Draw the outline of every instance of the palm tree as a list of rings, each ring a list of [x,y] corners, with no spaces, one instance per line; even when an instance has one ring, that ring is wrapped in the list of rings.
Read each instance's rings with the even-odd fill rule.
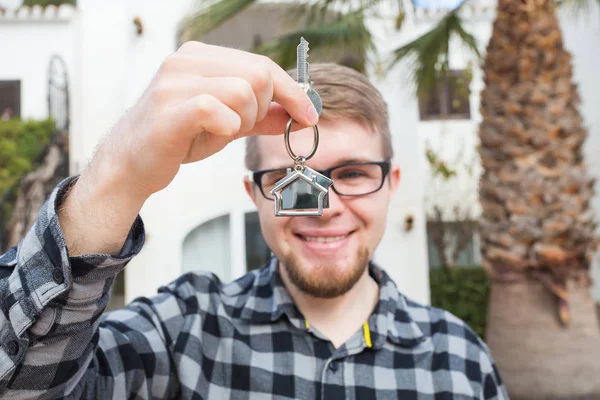
[[[589,291],[591,259],[598,242],[594,234],[595,226],[590,204],[593,193],[593,182],[587,175],[581,147],[587,135],[578,107],[579,97],[573,80],[570,54],[565,50],[555,11],[558,3],[548,0],[498,0],[496,17],[483,64],[485,87],[481,94],[480,157],[484,172],[480,178],[481,228],[483,265],[492,281],[486,338],[509,391],[514,398],[574,398],[600,394],[600,326]],[[380,0],[318,0],[310,5],[297,5],[295,9],[306,21],[305,26],[256,47],[255,51],[270,56],[285,68],[295,65],[295,50],[299,37],[303,36],[310,42],[312,55],[316,49],[354,55],[356,68],[363,72],[374,47],[365,22],[384,2]],[[474,37],[464,29],[460,15],[462,3],[445,15],[433,29],[394,51],[389,68],[404,60],[412,62],[417,91],[424,91],[448,71],[449,41],[456,36],[479,56]],[[214,0],[190,17],[190,37],[200,38],[252,4],[255,0]],[[397,27],[401,29],[407,6],[400,0],[397,5]],[[587,0],[573,0],[580,8]]]
[[[578,395],[600,394],[600,331],[593,301],[589,294],[589,268],[597,243],[595,228],[590,202],[593,194],[593,182],[587,175],[582,150],[587,133],[578,109],[579,97],[572,76],[571,56],[564,48],[553,2],[549,0],[527,2],[500,0],[483,70],[486,87],[481,94],[480,156],[484,171],[480,183],[480,194],[484,265],[492,278],[492,285],[486,338],[509,387],[515,395],[531,398],[574,397]]]

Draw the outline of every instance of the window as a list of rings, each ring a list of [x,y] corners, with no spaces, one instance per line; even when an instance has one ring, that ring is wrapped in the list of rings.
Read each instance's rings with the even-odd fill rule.
[[[431,220],[427,222],[427,244],[429,263],[429,268],[452,267],[473,267],[481,264],[480,245],[476,221],[433,221]]]
[[[470,119],[470,105],[469,100],[470,92],[469,88],[470,78],[468,71],[464,70],[449,70],[445,78],[438,77],[431,89],[419,96],[419,111],[421,120],[460,119]]]
[[[0,81],[0,119],[8,119],[21,116],[21,92],[20,81],[16,80],[11,81]]]
[[[236,247],[232,247],[232,229],[239,229],[232,225],[229,213],[205,222],[192,230],[183,241],[182,268],[183,273],[190,271],[201,270],[213,272],[225,282],[233,278],[232,263],[233,258],[232,253],[239,251]],[[246,269],[248,271],[264,266],[271,257],[271,252],[262,235],[258,215],[256,211],[244,214],[245,243]]]
[[[247,271],[263,267],[270,258],[271,252],[262,235],[258,216],[257,212],[250,212],[245,215],[245,236],[246,258]]]
[[[224,282],[231,278],[231,269],[230,271],[231,260],[230,223],[229,213],[212,219],[203,223],[191,231],[186,237],[183,243],[182,267],[183,273],[196,270],[210,271],[220,277]]]
[[[124,279],[125,269],[116,276],[111,292],[110,291],[109,301],[105,310],[107,312],[119,309],[125,307],[125,277]]]

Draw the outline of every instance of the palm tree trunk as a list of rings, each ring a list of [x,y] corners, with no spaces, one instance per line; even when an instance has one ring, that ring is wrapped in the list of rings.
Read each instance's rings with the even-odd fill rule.
[[[589,266],[598,243],[590,203],[593,193],[593,182],[587,175],[582,152],[582,145],[587,135],[578,109],[579,97],[572,76],[571,55],[565,51],[552,0],[498,0],[497,14],[488,48],[484,70],[486,87],[481,94],[481,111],[483,119],[480,129],[480,155],[484,170],[480,184],[482,253],[484,266],[491,276],[492,284],[486,338],[511,396],[528,399],[575,398],[579,396],[600,395],[600,331],[589,290]]]
[[[491,289],[486,339],[512,399],[550,399],[599,398],[600,390],[600,329],[594,316],[596,312],[594,303],[585,284],[569,281],[568,289],[572,320],[568,328],[564,327],[556,317],[556,297],[537,280],[529,279],[515,283],[493,282]]]

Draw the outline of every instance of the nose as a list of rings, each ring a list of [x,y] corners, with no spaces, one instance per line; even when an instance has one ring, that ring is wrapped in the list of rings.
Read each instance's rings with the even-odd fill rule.
[[[338,195],[335,191],[330,188],[329,191],[329,208],[325,208],[323,211],[323,216],[320,218],[331,218],[338,215],[342,214],[347,208],[343,196]]]

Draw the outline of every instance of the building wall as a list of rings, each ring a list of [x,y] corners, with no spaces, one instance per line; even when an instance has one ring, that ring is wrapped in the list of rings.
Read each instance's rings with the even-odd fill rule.
[[[53,55],[60,55],[65,62],[70,80],[75,70],[74,58],[77,17],[75,10],[69,6],[62,6],[58,9],[52,7],[44,12],[39,6],[32,10],[23,9],[18,12],[9,12],[0,16],[0,80],[21,80],[21,115],[25,118],[45,118],[48,114],[48,66]]]
[[[458,176],[446,183],[439,179],[434,179],[428,163],[424,162],[424,173],[426,177],[425,202],[426,213],[434,206],[442,207],[445,219],[454,218],[453,208],[459,205],[462,215],[468,213],[476,219],[481,213],[477,192],[479,175],[481,170],[476,149],[478,143],[477,130],[482,118],[479,112],[480,92],[484,87],[482,72],[474,54],[469,50],[462,47],[455,41],[451,45],[450,59],[449,63],[451,69],[461,70],[470,69],[472,73],[472,80],[470,86],[470,119],[450,120],[437,120],[417,121],[417,136],[423,151],[431,149],[452,168],[456,170]],[[471,14],[465,25],[465,29],[476,37],[479,49],[483,55],[491,34],[492,23],[495,16],[494,9],[490,7]],[[416,18],[417,31],[421,33],[432,28],[439,17],[421,15]],[[472,168],[471,174],[467,169]]]
[[[175,38],[188,5],[185,1],[159,2],[130,1],[125,4],[117,0],[97,3],[92,0],[83,0],[78,3],[84,47],[82,59],[82,91],[87,94],[82,103],[83,137],[74,164],[78,170],[92,154],[98,141],[118,119],[125,109],[132,105],[146,86],[165,56],[176,49]],[[253,211],[254,207],[243,188],[242,179],[245,172],[243,165],[244,141],[236,141],[218,154],[198,164],[183,166],[179,174],[169,187],[149,199],[141,213],[146,223],[148,235],[147,243],[140,255],[131,262],[126,271],[126,301],[141,295],[151,295],[157,287],[174,279],[182,272],[183,245],[186,235],[198,226],[218,216],[230,215],[231,270],[223,278],[235,279],[245,273],[244,238],[244,213]],[[383,241],[376,255],[376,260],[388,269],[403,291],[421,301],[428,302],[428,287],[424,229],[421,198],[422,194],[418,152],[412,147],[418,144],[412,129],[404,129],[407,119],[394,114],[392,123],[399,160],[404,165],[403,184],[390,210],[389,226]],[[387,95],[394,109],[405,109],[411,107],[414,122],[414,103],[403,94],[391,91]],[[136,36],[131,21],[134,16],[139,16],[144,24],[143,36]],[[404,217],[408,214],[415,214],[415,228],[410,232],[404,232]],[[220,272],[223,268],[200,263],[199,268]],[[388,80],[378,83],[383,90],[397,86]],[[108,25],[104,24],[110,14],[115,14]],[[204,259],[210,259],[217,255],[208,253]]]
[[[455,205],[471,210],[473,216],[478,216],[481,210],[477,200],[478,178],[481,170],[475,149],[478,143],[478,126],[481,121],[479,110],[479,92],[483,89],[484,85],[481,69],[468,51],[455,47],[451,51],[450,67],[463,70],[469,65],[473,65],[473,76],[470,99],[471,109],[471,119],[456,121],[417,121],[417,130],[421,151],[428,147],[435,150],[442,158],[458,168],[458,178],[445,185],[430,179],[430,171],[426,162],[424,165],[424,174],[428,182],[425,186],[425,212],[434,204],[443,204],[449,209]],[[600,37],[600,8],[593,3],[585,15],[576,15],[569,11],[561,10],[558,15],[566,49],[573,55],[574,81],[578,84],[582,102],[580,110],[589,133],[584,149],[590,172],[596,179],[600,178],[600,158],[596,156],[600,151],[600,114],[597,109],[600,102],[600,79],[596,78],[600,65],[600,53],[598,53],[598,41]],[[467,30],[475,36],[483,53],[492,33],[492,25],[495,15],[494,9],[483,9],[479,12],[470,14],[467,24]],[[412,21],[414,28],[407,35],[407,40],[431,28],[438,17],[422,15]],[[600,301],[600,253],[592,264],[592,277],[596,282],[592,288],[592,295]],[[597,186],[596,195],[592,204],[600,221],[600,187]],[[464,163],[473,167],[473,172],[470,176],[459,164]],[[464,152],[463,157],[458,157],[460,152]],[[461,162],[452,164],[456,159]]]
[[[135,103],[166,56],[176,50],[176,35],[186,12],[190,10],[191,0],[102,0],[78,0],[77,10],[60,19],[34,22],[23,18],[17,23],[0,18],[0,48],[2,52],[0,79],[21,79],[23,83],[23,115],[38,118],[46,116],[45,99],[45,68],[51,54],[57,52],[65,59],[72,82],[72,115],[71,164],[73,173],[79,172],[91,157],[99,141],[114,126],[125,111]],[[229,216],[230,270],[225,274],[221,267],[202,264],[198,268],[213,270],[227,280],[236,278],[245,272],[244,231],[244,214],[255,210],[242,185],[244,141],[236,141],[218,154],[200,163],[184,166],[170,186],[149,199],[142,211],[148,234],[146,246],[126,269],[126,302],[140,295],[151,295],[158,287],[181,275],[185,259],[185,269],[192,268],[191,257],[201,257],[183,250],[184,239],[197,227],[217,217]],[[474,149],[478,121],[478,92],[482,87],[481,72],[475,65],[471,101],[472,119],[466,121],[420,122],[417,104],[404,67],[399,66],[381,79],[372,71],[370,76],[388,101],[396,158],[402,168],[402,183],[390,207],[387,230],[375,258],[395,279],[400,290],[419,301],[429,302],[424,200],[428,176],[424,153],[426,146],[431,145],[450,158],[461,149]],[[590,128],[590,137],[586,148],[593,173],[600,175],[600,162],[595,156],[600,145],[600,118],[594,108],[599,101],[600,83],[592,74],[599,69],[600,57],[597,53],[598,21],[592,14],[587,25],[561,18],[567,47],[574,53],[575,73],[584,102],[582,110]],[[369,21],[381,55],[388,55],[391,50],[430,28],[438,17],[421,14],[408,19],[402,32],[395,31],[392,19]],[[470,13],[467,24],[484,48],[491,34],[492,8]],[[465,66],[471,59],[468,53],[454,46],[450,65],[457,68]],[[202,260],[222,258],[222,249],[205,248]],[[459,189],[448,193],[448,202],[463,201],[467,198]],[[464,190],[474,192],[477,183],[472,177],[460,181]],[[133,17],[140,17],[144,27],[144,33],[138,37],[133,22]],[[414,216],[414,227],[409,231],[404,230],[407,216]],[[476,197],[467,202],[477,209]],[[598,196],[593,204],[600,211]],[[596,267],[596,276],[600,279],[600,268]],[[202,235],[189,238],[189,244]],[[595,293],[600,299],[600,288]]]
[[[585,158],[589,166],[589,171],[596,180],[600,181],[600,123],[600,80],[597,75],[600,70],[600,56],[598,44],[600,40],[600,4],[593,3],[587,11],[578,16],[566,11],[560,13],[561,26],[566,47],[573,55],[574,79],[577,84],[582,101],[580,109],[586,126],[588,130],[588,137],[584,147]],[[600,302],[600,250],[594,260],[591,271],[594,282],[592,289],[592,294],[596,300]],[[591,203],[596,213],[596,219],[599,225],[598,231],[600,235],[600,185],[596,184],[596,195]]]

